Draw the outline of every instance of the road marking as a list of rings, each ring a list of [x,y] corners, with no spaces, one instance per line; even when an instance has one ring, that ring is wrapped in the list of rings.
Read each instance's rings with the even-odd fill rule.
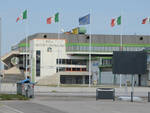
[[[6,108],[7,110],[10,110],[10,113],[25,113],[16,109],[8,106],[6,105],[3,105],[4,108]],[[6,112],[3,111],[3,113],[6,113]],[[9,113],[7,112],[7,113]]]

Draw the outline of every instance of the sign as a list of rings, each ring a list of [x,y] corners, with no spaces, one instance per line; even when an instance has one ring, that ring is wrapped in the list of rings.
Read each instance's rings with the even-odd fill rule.
[[[92,68],[93,82],[95,84],[97,84],[99,76],[99,61],[92,61],[91,64],[92,62],[92,67],[90,68]]]
[[[11,57],[11,62],[13,65],[17,65],[19,62],[19,58],[17,57],[13,57],[12,59]]]
[[[65,40],[41,40],[43,41],[37,40],[35,46],[38,47],[65,47]]]
[[[147,56],[146,52],[142,51],[114,51],[113,54],[113,60],[112,58],[113,64],[113,74],[145,74],[147,69]]]

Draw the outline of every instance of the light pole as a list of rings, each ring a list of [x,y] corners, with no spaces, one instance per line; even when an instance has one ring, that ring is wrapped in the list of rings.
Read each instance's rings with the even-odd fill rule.
[[[1,16],[0,18],[0,93],[1,91],[1,82],[2,76],[1,63],[1,49],[2,45],[1,40],[2,33],[1,30],[2,32],[1,21]]]

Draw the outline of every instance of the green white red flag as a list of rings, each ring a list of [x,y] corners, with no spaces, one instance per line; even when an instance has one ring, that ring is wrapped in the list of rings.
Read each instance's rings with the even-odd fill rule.
[[[21,14],[18,18],[17,16],[16,22],[18,22],[20,20],[27,19],[27,10],[23,11],[23,13],[21,13]]]
[[[111,27],[114,27],[116,25],[121,25],[121,16],[120,16],[116,18],[113,18],[111,21]]]
[[[145,17],[142,21],[142,24],[145,24],[150,23],[150,18],[148,16],[146,19]]]
[[[52,17],[47,18],[47,24],[51,24],[52,22],[56,23],[59,22],[59,13],[57,13]]]

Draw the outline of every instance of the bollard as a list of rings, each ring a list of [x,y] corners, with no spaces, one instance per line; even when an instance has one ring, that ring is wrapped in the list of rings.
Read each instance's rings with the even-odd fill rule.
[[[133,92],[131,90],[131,102],[133,102]]]
[[[148,92],[148,102],[150,102],[150,92]]]
[[[113,101],[115,101],[115,88],[113,91]]]

